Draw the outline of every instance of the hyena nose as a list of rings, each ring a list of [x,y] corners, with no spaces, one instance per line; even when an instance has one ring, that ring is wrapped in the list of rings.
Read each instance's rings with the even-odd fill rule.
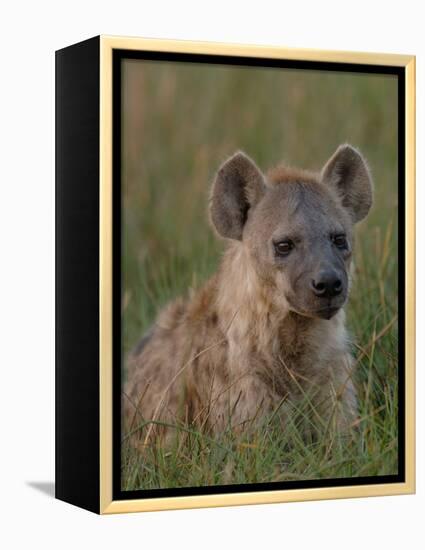
[[[316,296],[320,297],[329,298],[337,296],[342,292],[343,287],[341,279],[338,276],[335,271],[328,270],[319,272],[316,278],[312,280],[311,285],[313,291]]]

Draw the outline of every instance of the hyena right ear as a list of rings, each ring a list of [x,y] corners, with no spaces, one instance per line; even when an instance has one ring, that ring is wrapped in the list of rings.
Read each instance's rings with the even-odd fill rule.
[[[355,223],[366,217],[372,205],[373,199],[373,192],[372,179],[368,168],[366,162],[360,152],[351,146],[347,144],[341,145],[327,162],[322,171],[322,181],[327,185],[333,187],[339,196],[342,204],[350,213],[352,218]]]
[[[249,209],[255,206],[261,199],[265,192],[266,188],[264,176],[256,165],[248,156],[241,152],[237,152],[224,163],[218,171],[213,186],[210,201],[210,212],[212,222],[220,236],[232,239],[241,240]]]

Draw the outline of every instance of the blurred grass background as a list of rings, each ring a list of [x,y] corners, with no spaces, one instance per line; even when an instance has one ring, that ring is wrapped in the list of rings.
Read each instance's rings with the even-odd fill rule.
[[[244,150],[264,170],[283,161],[300,167],[319,170],[340,143],[348,142],[359,148],[368,160],[375,182],[375,202],[371,215],[358,227],[355,253],[356,279],[347,310],[349,326],[354,341],[353,352],[357,357],[356,384],[359,388],[361,421],[359,431],[350,443],[338,444],[326,433],[320,447],[300,441],[294,445],[295,434],[266,431],[258,437],[267,437],[267,445],[235,442],[231,434],[224,434],[220,449],[202,439],[202,434],[189,434],[192,446],[190,456],[181,452],[181,444],[172,452],[156,449],[142,458],[123,445],[123,487],[127,489],[205,485],[212,483],[245,483],[272,480],[388,474],[397,472],[397,191],[397,79],[393,76],[142,61],[126,59],[123,63],[122,99],[123,287],[123,351],[125,356],[153,322],[159,309],[171,299],[202,283],[217,267],[223,246],[214,236],[208,224],[207,207],[210,186],[218,166],[238,149]],[[231,459],[222,456],[222,446],[233,449]]]

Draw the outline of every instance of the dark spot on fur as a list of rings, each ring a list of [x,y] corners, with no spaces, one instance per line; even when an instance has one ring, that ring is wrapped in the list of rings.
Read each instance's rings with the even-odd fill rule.
[[[143,351],[149,341],[152,338],[154,330],[151,328],[142,338],[136,345],[133,350],[132,349],[131,355],[135,357],[140,355]]]

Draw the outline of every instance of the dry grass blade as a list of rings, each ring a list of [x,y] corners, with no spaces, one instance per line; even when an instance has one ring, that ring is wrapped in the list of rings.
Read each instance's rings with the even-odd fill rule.
[[[373,335],[372,339],[363,347],[357,346],[362,352],[357,356],[355,366],[369,353],[369,350],[372,350],[376,344],[390,329],[394,324],[398,317],[398,315],[394,315],[390,322],[381,329],[378,333]]]

